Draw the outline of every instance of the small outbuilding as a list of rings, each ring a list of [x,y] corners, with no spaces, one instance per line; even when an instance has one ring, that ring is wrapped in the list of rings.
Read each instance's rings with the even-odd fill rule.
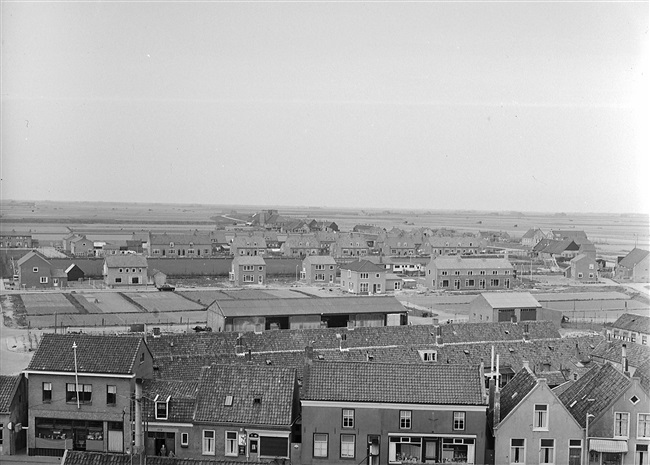
[[[65,272],[68,282],[81,281],[85,278],[85,274],[83,270],[77,265],[73,263],[67,268],[66,268]]]

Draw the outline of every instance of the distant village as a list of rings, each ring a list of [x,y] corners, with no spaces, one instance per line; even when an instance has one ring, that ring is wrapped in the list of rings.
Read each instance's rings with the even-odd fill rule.
[[[32,359],[18,373],[0,376],[0,456],[55,457],[63,464],[144,464],[195,465],[251,463],[296,464],[459,464],[647,465],[650,461],[650,312],[647,295],[632,290],[649,282],[650,252],[637,247],[616,258],[604,257],[583,230],[531,228],[518,238],[501,231],[460,232],[450,229],[383,227],[361,224],[343,232],[335,222],[282,216],[277,210],[264,210],[252,215],[226,214],[216,217],[213,231],[134,231],[124,242],[72,230],[58,241],[40,242],[31,231],[1,230],[3,326],[25,331]],[[550,277],[541,291],[538,276]],[[581,311],[599,317],[578,319]]]

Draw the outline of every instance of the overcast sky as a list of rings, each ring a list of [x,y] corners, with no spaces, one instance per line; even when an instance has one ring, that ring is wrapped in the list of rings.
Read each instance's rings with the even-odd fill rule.
[[[110,2],[2,3],[2,198],[269,205],[586,212],[650,212],[648,117],[648,2],[430,2],[426,3],[302,2],[268,3]]]

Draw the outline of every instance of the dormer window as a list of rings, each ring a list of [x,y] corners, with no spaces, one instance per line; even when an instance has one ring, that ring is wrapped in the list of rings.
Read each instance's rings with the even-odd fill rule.
[[[233,404],[233,396],[231,395],[227,395],[225,398],[224,402],[224,406],[232,406]]]
[[[261,396],[257,396],[253,398],[253,404],[254,406],[258,406],[261,405],[262,399],[262,397]]]
[[[437,360],[437,351],[433,350],[422,350],[424,351],[419,351],[421,357],[424,362],[436,362]]]
[[[168,420],[168,403],[171,396],[168,396],[165,400],[156,395],[155,402],[155,418],[158,420]]]

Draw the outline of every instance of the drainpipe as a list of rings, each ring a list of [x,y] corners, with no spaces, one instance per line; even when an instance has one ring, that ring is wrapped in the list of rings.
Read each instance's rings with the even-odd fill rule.
[[[138,454],[142,449],[143,441],[142,434],[143,436],[142,427],[142,379],[137,378],[135,385],[135,443],[134,447]]]

